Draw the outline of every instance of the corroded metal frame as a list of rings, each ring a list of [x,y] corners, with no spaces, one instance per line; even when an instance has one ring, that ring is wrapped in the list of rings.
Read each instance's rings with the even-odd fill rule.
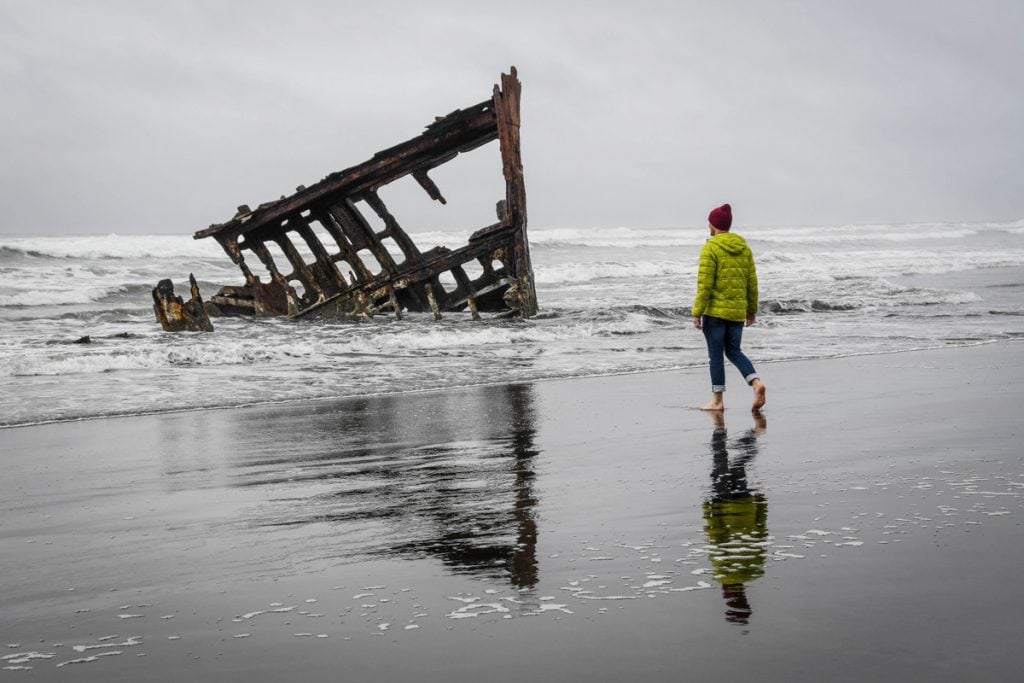
[[[436,119],[421,135],[379,153],[365,163],[331,174],[311,187],[301,187],[292,195],[251,209],[243,205],[231,220],[194,233],[195,239],[214,237],[243,273],[245,286],[223,288],[211,301],[225,311],[270,315],[346,317],[389,312],[400,317],[403,310],[432,312],[439,318],[442,311],[486,311],[530,317],[538,311],[527,237],[526,195],[520,147],[520,83],[514,66],[493,88],[492,98]],[[466,245],[454,250],[439,246],[422,253],[379,196],[379,189],[401,178],[411,175],[434,201],[447,201],[428,173],[435,168],[496,139],[499,144],[506,196],[497,203],[497,222],[475,231]],[[269,275],[270,282],[262,282],[245,259],[257,258]],[[384,228],[377,231],[360,211],[360,203],[374,212]],[[447,290],[440,280],[447,272],[456,285]],[[479,275],[472,279],[466,271],[469,264]],[[386,247],[385,239],[397,246],[398,254]],[[275,260],[271,247],[280,254]],[[331,237],[323,241],[317,233]]]

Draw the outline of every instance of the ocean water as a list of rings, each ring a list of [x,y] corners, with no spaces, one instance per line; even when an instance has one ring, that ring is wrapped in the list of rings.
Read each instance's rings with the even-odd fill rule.
[[[529,236],[541,313],[531,320],[472,320],[468,314],[448,314],[439,322],[427,313],[359,321],[312,321],[214,319],[215,333],[164,333],[152,312],[151,290],[159,279],[172,278],[179,294],[187,293],[187,275],[194,273],[206,298],[224,284],[242,284],[240,273],[213,240],[193,240],[190,235],[0,236],[0,426],[336,397],[432,390],[449,387],[694,367],[706,363],[703,338],[690,321],[698,255],[707,234],[702,227],[658,229],[531,229]],[[1024,222],[880,225],[736,227],[755,250],[761,293],[759,324],[746,330],[744,346],[766,380],[784,368],[765,367],[771,362],[984,343],[1024,336]],[[462,232],[413,233],[418,247],[461,246],[470,235]],[[702,401],[707,385],[680,386],[680,396]],[[729,386],[738,387],[739,376],[730,368]]]

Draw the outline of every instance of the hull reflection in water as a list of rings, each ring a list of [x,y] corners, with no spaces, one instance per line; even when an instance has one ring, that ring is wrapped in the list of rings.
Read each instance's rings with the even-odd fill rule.
[[[268,492],[248,523],[257,529],[274,533],[288,555],[287,563],[345,563],[383,557],[438,558],[452,571],[508,580],[514,587],[533,587],[538,581],[536,552],[537,528],[534,512],[537,500],[532,487],[535,431],[532,385],[504,385],[472,388],[443,394],[384,396],[314,404],[262,415],[260,421],[248,421],[245,410],[238,412],[230,450],[237,454],[229,474],[236,486],[265,488]],[[293,433],[302,437],[270,448],[266,444]]]

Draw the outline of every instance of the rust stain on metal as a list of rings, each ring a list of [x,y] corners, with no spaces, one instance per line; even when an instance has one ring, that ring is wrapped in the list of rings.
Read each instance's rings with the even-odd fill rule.
[[[527,234],[526,196],[520,146],[520,82],[514,67],[494,86],[491,98],[434,120],[421,135],[379,153],[364,163],[331,174],[311,187],[300,187],[294,194],[252,209],[242,205],[231,220],[194,233],[196,239],[213,237],[243,273],[245,285],[222,288],[210,301],[220,313],[301,318],[309,316],[352,317],[388,314],[400,317],[403,311],[432,312],[437,319],[445,312],[468,310],[475,318],[482,312],[529,317],[538,312]],[[422,252],[379,196],[380,188],[410,175],[433,201],[447,202],[429,172],[493,140],[498,140],[506,195],[497,202],[497,222],[479,228],[462,247],[453,250],[440,246]],[[373,212],[383,229],[375,229],[360,210]],[[253,272],[253,259],[261,265],[266,282]]]
[[[203,331],[210,332],[214,331],[203,302],[194,276],[189,274],[191,297],[188,302],[184,302],[182,297],[175,295],[172,281],[168,279],[161,280],[152,292],[156,317],[165,331]]]

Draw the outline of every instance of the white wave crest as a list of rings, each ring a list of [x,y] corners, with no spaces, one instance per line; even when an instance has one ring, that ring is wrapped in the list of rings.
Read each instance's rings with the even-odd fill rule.
[[[128,370],[154,370],[183,367],[272,366],[286,371],[339,362],[351,363],[372,362],[374,357],[413,358],[420,356],[511,355],[589,338],[639,334],[651,329],[654,324],[649,316],[630,312],[603,320],[590,320],[495,326],[474,323],[445,326],[430,326],[414,321],[397,331],[374,326],[356,329],[344,327],[294,328],[284,325],[269,334],[240,338],[225,330],[213,335],[181,335],[170,339],[162,335],[128,341],[80,346],[48,345],[26,349],[0,349],[0,355],[7,360],[0,368],[0,376],[55,376]]]
[[[88,346],[80,347],[77,352],[69,352],[59,347],[24,354],[7,365],[0,375],[17,376],[57,376],[77,374],[91,374],[125,370],[146,370],[178,367],[241,365],[290,358],[288,349],[268,348],[256,341],[230,343],[222,346],[209,343],[178,343],[171,349],[151,341],[132,340],[130,349],[124,343],[109,348]]]
[[[918,225],[870,225],[830,226],[817,228],[804,226],[790,227],[754,228],[741,232],[748,240],[772,243],[796,243],[800,245],[820,244],[822,245],[863,242],[876,243],[906,243],[918,241],[958,239],[978,234],[981,226],[938,224]]]
[[[180,235],[125,235],[109,234],[104,236],[90,235],[32,237],[0,237],[0,246],[21,251],[28,255],[39,255],[60,258],[99,259],[183,259],[226,258],[217,243],[213,239],[195,240],[190,234]]]
[[[49,306],[75,304],[86,304],[99,301],[113,293],[125,290],[121,287],[113,289],[100,286],[93,287],[81,287],[54,289],[41,289],[21,291],[10,294],[0,294],[0,307],[43,306]]]
[[[702,245],[707,237],[707,229],[687,228],[643,229],[621,227],[615,228],[574,229],[570,228],[550,228],[531,231],[529,237],[531,244],[547,246],[568,246],[605,247],[625,249],[645,247],[690,247]]]
[[[616,278],[654,278],[666,276],[682,276],[695,277],[697,264],[695,260],[684,263],[677,261],[635,262],[592,262],[566,263],[549,266],[536,265],[534,269],[535,281],[540,284],[577,283]]]
[[[394,355],[407,355],[428,352],[461,353],[494,353],[510,347],[524,347],[591,337],[639,333],[651,328],[650,318],[639,314],[629,314],[621,318],[615,318],[605,321],[585,321],[571,324],[543,325],[528,324],[507,327],[469,326],[462,328],[436,328],[412,329],[396,334],[352,338],[343,342],[329,342],[321,351],[333,355],[343,356],[347,353]]]
[[[1006,249],[997,252],[977,250],[927,248],[912,250],[824,250],[806,251],[766,250],[756,256],[759,276],[763,273],[778,273],[790,276],[809,277],[819,276],[830,278],[892,276],[918,274],[956,272],[990,268],[1024,266],[1024,250]]]

